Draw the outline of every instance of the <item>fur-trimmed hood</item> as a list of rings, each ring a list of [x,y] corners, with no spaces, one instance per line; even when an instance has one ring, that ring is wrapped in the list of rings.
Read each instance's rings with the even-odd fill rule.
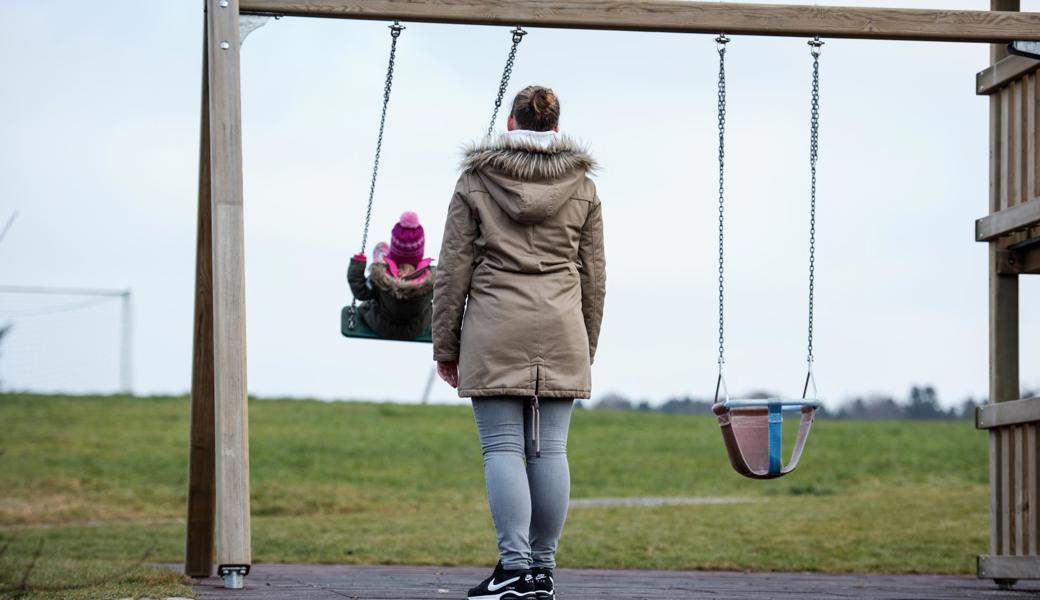
[[[495,139],[473,144],[465,148],[461,169],[466,172],[475,172],[489,167],[511,177],[526,181],[560,179],[575,170],[592,174],[598,166],[586,147],[567,135],[556,135],[548,144],[532,136],[504,134]]]
[[[597,166],[588,150],[569,137],[555,134],[539,136],[536,132],[513,131],[490,141],[470,146],[465,150],[461,167],[463,171],[477,175],[498,205],[514,220],[523,224],[534,224],[542,222],[555,214],[563,202],[572,197]]]
[[[422,278],[418,278],[419,272],[403,277],[394,277],[385,263],[374,263],[370,268],[369,277],[373,286],[378,287],[399,299],[405,300],[420,297],[433,292],[436,276],[436,268],[431,265],[425,268],[429,271]]]

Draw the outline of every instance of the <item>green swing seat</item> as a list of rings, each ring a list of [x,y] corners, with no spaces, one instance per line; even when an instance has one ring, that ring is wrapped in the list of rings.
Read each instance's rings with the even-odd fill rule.
[[[432,343],[432,335],[431,326],[427,326],[423,333],[416,337],[412,338],[387,338],[379,335],[364,323],[363,319],[358,315],[353,320],[354,326],[351,328],[352,314],[354,307],[347,305],[341,311],[341,332],[343,336],[350,338],[371,339],[393,341],[402,341],[422,343]]]

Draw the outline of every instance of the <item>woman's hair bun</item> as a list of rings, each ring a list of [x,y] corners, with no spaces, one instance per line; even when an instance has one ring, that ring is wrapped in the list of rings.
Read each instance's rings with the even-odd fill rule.
[[[539,115],[543,114],[550,104],[549,99],[549,91],[544,88],[541,88],[534,91],[531,101],[531,107],[534,112]]]
[[[537,131],[546,131],[554,129],[558,126],[560,111],[559,100],[552,89],[540,86],[528,86],[519,92],[514,99],[513,103],[512,114],[519,128]]]

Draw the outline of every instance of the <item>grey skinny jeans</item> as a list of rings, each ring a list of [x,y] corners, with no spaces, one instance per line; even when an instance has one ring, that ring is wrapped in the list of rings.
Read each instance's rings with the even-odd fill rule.
[[[532,441],[532,406],[530,398],[514,397],[473,398],[472,405],[483,455],[489,505],[496,530],[501,561],[504,568],[511,570],[538,567],[554,568],[556,550],[566,517],[569,500],[570,478],[566,447],[573,399],[540,399],[540,456],[536,454]]]

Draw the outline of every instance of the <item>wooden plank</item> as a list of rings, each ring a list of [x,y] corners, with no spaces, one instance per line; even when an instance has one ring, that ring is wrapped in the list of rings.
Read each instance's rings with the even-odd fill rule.
[[[1026,505],[1024,518],[1027,525],[1026,529],[1027,535],[1026,544],[1022,551],[1026,554],[1033,555],[1037,554],[1037,536],[1038,532],[1037,523],[1037,486],[1036,437],[1037,423],[1030,423],[1025,426],[1025,442],[1024,457],[1025,461],[1024,470],[1025,477],[1023,484],[1025,491],[1025,499]]]
[[[989,241],[1012,232],[1021,230],[1040,224],[1040,197],[1035,197],[1027,201],[1005,209],[1000,210],[976,221],[976,241]]]
[[[1021,82],[1022,88],[1022,196],[1018,204],[1023,204],[1037,197],[1036,184],[1036,95],[1036,75],[1030,75],[1022,78]]]
[[[1024,450],[1025,425],[1017,425],[1012,427],[1014,434],[1013,461],[1012,467],[1014,495],[1014,500],[1012,508],[1015,542],[1011,553],[1018,555],[1025,554],[1026,530],[1027,524],[1024,519],[1026,510],[1025,499],[1025,483],[1027,479],[1025,471]]]
[[[215,512],[215,434],[213,346],[212,261],[211,192],[209,138],[209,103],[206,34],[205,23],[203,36],[198,201],[193,346],[189,466],[184,574],[194,577],[207,577],[212,574]]]
[[[1001,163],[1001,140],[999,134],[999,130],[1002,117],[1000,94],[990,96],[989,125],[989,144],[988,167],[989,174],[988,197],[988,213],[992,214],[1000,210],[1000,204],[999,200],[1001,195],[1000,179]]]
[[[244,275],[244,252],[238,4],[236,0],[207,0],[207,6],[211,172],[212,181],[214,342],[215,388],[217,532],[217,562],[221,565],[249,564],[251,560],[250,540],[248,428]]]
[[[1011,475],[1011,455],[1012,449],[1011,440],[1012,432],[1007,428],[1002,428],[1001,435],[1000,453],[1002,458],[1000,463],[1001,473],[1001,500],[999,512],[1000,516],[1001,540],[1000,555],[1011,555],[1013,529],[1012,524],[1013,513],[1011,507],[1012,490]]]
[[[1000,203],[996,210],[1001,210],[1009,207],[1012,173],[1014,168],[1012,138],[1010,131],[1012,126],[1012,109],[1011,98],[1012,94],[1010,89],[1004,88],[999,95],[1001,105],[1000,114],[1001,118],[999,131],[1000,149],[1000,186],[1001,194],[999,199]]]
[[[996,92],[1009,83],[1035,71],[1040,67],[1040,61],[1015,55],[1009,55],[976,74],[976,95],[989,95]]]
[[[1037,148],[1037,142],[1038,128],[1040,128],[1040,75],[1035,73],[1030,77],[1031,87],[1031,96],[1029,100],[1029,132],[1030,138],[1032,163],[1030,167],[1031,172],[1034,173],[1034,185],[1030,192],[1034,198],[1040,195],[1040,153]]]
[[[241,0],[241,11],[295,16],[493,25],[670,32],[781,36],[880,39],[1007,43],[1013,40],[1040,40],[1040,14],[1003,11],[975,11],[729,3],[682,0],[636,0],[605,2],[595,0]]]
[[[1022,116],[1023,138],[1023,186],[1021,204],[1038,196],[1036,176],[1037,172],[1035,168],[1036,160],[1036,122],[1035,118],[1036,112],[1036,73],[1022,79],[1023,93],[1023,111]]]
[[[980,578],[995,579],[1040,579],[1040,556],[1012,556],[980,555],[977,560],[977,573]]]
[[[990,499],[989,505],[990,513],[990,554],[999,554],[1003,544],[1002,531],[1000,525],[1001,515],[999,509],[1001,505],[1001,492],[1003,488],[1000,469],[1001,457],[1000,450],[1002,433],[1002,429],[989,429],[989,477]]]
[[[1040,422],[1040,397],[1029,398],[984,405],[976,409],[976,428],[981,429],[991,429],[997,427],[1004,427],[1026,423]]]
[[[1010,152],[1007,159],[1009,170],[1009,184],[1007,202],[1008,207],[1016,206],[1025,201],[1023,194],[1023,171],[1022,167],[1024,158],[1023,129],[1023,89],[1022,80],[1016,80],[1008,89],[1010,108],[1009,120]]]

